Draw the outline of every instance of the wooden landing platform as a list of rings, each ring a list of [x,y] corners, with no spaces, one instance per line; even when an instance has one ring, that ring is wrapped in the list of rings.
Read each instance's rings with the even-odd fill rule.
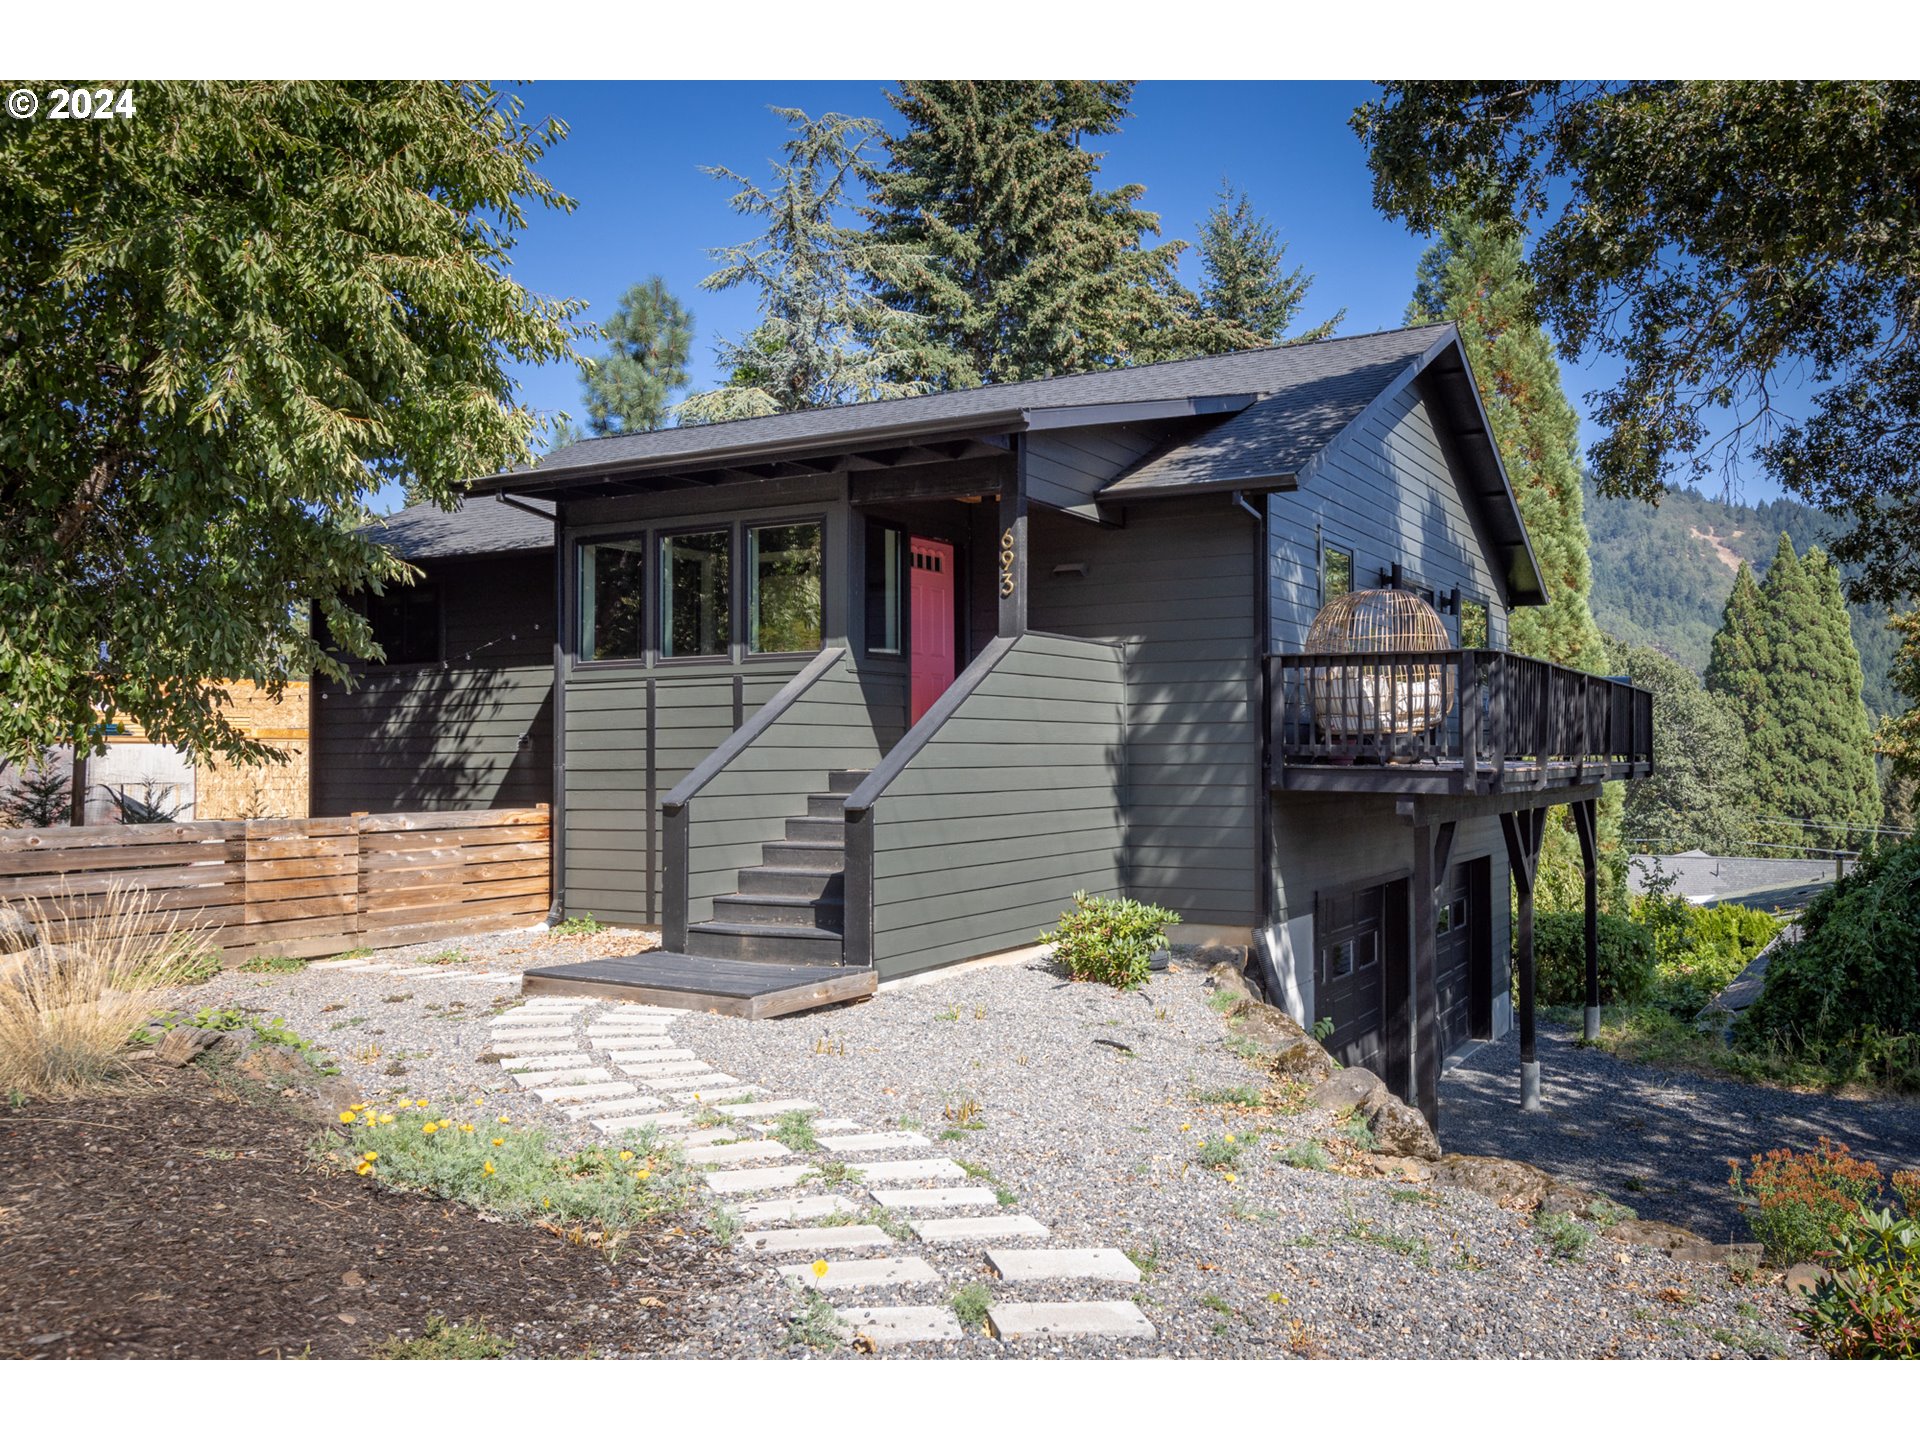
[[[862,998],[874,994],[878,978],[872,969],[795,965],[690,956],[655,950],[631,956],[607,958],[526,970],[522,981],[524,995],[577,995],[693,1009],[751,1019],[770,1018]]]

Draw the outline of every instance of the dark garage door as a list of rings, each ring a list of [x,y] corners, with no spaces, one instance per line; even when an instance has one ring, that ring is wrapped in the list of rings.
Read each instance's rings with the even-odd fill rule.
[[[1472,999],[1471,972],[1473,921],[1470,897],[1469,866],[1456,866],[1436,910],[1436,941],[1435,970],[1441,1054],[1445,1055],[1472,1037]]]
[[[1345,1066],[1363,1066],[1384,1075],[1383,945],[1384,887],[1374,888],[1321,899],[1316,915],[1316,1018],[1331,1017],[1334,1027],[1327,1047]]]

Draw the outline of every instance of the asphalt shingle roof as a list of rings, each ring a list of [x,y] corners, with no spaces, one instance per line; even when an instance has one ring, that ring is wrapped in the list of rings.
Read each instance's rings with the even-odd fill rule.
[[[730,452],[857,440],[866,433],[984,421],[1019,411],[1180,400],[1212,395],[1251,394],[1272,397],[1213,434],[1231,431],[1215,460],[1166,461],[1181,474],[1223,461],[1246,466],[1287,462],[1325,443],[1412,361],[1440,342],[1451,327],[1432,325],[1373,334],[855,405],[579,441],[553,452],[531,471],[515,474],[504,488],[537,490],[540,479],[558,472],[663,465]]]
[[[545,550],[554,545],[553,524],[494,498],[465,498],[453,512],[426,503],[411,505],[362,529],[361,533],[406,560],[449,558]]]

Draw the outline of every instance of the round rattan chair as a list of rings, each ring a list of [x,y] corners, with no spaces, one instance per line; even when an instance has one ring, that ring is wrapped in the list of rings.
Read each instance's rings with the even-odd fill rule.
[[[1345,662],[1312,667],[1307,688],[1316,726],[1329,742],[1351,746],[1355,754],[1372,753],[1382,760],[1394,758],[1395,738],[1426,736],[1442,724],[1451,705],[1442,664],[1421,661],[1422,654],[1450,649],[1450,641],[1439,614],[1418,596],[1404,589],[1371,589],[1341,595],[1323,607],[1311,625],[1303,651],[1309,655],[1338,656]]]

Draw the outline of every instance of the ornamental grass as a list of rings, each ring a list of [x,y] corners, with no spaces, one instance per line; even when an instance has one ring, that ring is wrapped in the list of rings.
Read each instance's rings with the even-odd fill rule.
[[[190,917],[171,924],[145,888],[116,884],[76,916],[67,913],[81,907],[70,897],[20,902],[16,910],[41,938],[38,947],[0,957],[0,1091],[16,1096],[67,1098],[123,1087],[131,1078],[130,1041],[153,1010],[151,992],[190,982],[203,973],[209,932]]]

